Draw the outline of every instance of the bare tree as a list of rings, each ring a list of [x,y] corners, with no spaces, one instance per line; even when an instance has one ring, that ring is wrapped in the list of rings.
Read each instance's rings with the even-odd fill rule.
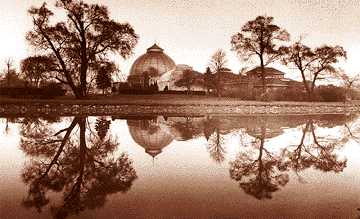
[[[352,89],[360,85],[360,73],[354,75],[350,75],[348,74],[343,70],[339,70],[336,75],[337,78],[341,80],[342,85],[345,89],[346,94],[344,95],[346,96],[345,100],[351,100],[351,98],[350,93]]]
[[[222,69],[226,67],[227,62],[226,53],[224,50],[220,49],[218,49],[211,57],[209,64],[211,70],[215,75],[215,77],[213,79],[215,80],[215,84],[214,82],[217,92],[218,96],[220,95],[221,83],[221,77],[220,73]]]
[[[281,51],[283,47],[280,47],[276,44],[289,40],[290,36],[286,30],[281,28],[273,23],[274,18],[266,16],[259,16],[252,20],[247,22],[241,29],[241,31],[232,36],[231,40],[232,50],[237,52],[242,60],[247,61],[253,58],[253,57],[257,57],[260,63],[259,64],[261,68],[261,76],[263,88],[263,93],[265,93],[266,82],[265,79],[265,66],[278,60],[282,55]]]
[[[225,68],[227,64],[226,52],[224,50],[220,49],[218,49],[211,57],[210,62],[209,60],[209,65],[212,72],[217,73],[223,68]]]
[[[6,67],[4,71],[5,78],[8,88],[11,84],[11,82],[12,78],[17,77],[16,72],[16,70],[14,68],[14,60],[11,58],[6,58],[5,61],[5,65]]]

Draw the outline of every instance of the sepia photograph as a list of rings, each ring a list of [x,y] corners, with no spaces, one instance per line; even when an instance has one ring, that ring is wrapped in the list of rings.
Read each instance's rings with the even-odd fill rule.
[[[360,0],[0,0],[0,219],[143,219],[240,219],[244,218],[265,219],[320,219],[360,219]]]

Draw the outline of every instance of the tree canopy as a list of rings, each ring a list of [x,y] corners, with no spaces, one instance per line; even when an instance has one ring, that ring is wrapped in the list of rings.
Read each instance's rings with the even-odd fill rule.
[[[51,57],[45,56],[30,56],[21,61],[21,73],[23,78],[31,85],[38,88],[42,80],[45,80],[51,77],[51,73],[56,69],[56,66],[53,59]]]
[[[44,56],[51,58],[55,60],[57,74],[55,78],[59,81],[69,86],[78,99],[87,95],[90,77],[91,74],[96,74],[98,64],[105,61],[111,62],[107,56],[111,53],[118,54],[124,58],[129,56],[137,43],[138,37],[131,25],[127,23],[120,23],[110,19],[107,7],[99,4],[90,4],[77,0],[57,0],[55,6],[61,11],[66,13],[67,17],[67,21],[62,21],[52,24],[51,19],[55,13],[49,9],[45,2],[39,7],[31,7],[28,11],[33,21],[33,27],[31,31],[27,33],[26,38],[35,49],[42,52]]]
[[[175,83],[176,86],[185,87],[186,87],[188,92],[192,91],[191,90],[191,86],[195,81],[196,76],[194,74],[193,70],[187,69],[183,71],[183,75],[181,79],[177,80]]]

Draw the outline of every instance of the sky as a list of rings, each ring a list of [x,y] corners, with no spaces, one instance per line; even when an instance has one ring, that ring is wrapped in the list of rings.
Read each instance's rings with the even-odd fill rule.
[[[243,63],[231,49],[230,40],[232,35],[240,31],[242,26],[248,21],[254,19],[259,15],[273,16],[275,24],[287,30],[291,35],[291,40],[295,41],[302,37],[304,43],[312,47],[316,47],[325,44],[343,46],[348,53],[348,60],[340,65],[348,74],[360,73],[360,66],[357,62],[360,58],[360,0],[354,0],[222,0],[103,0],[99,1],[89,0],[88,2],[96,2],[108,6],[110,13],[110,17],[119,22],[127,22],[131,24],[140,38],[132,56],[126,60],[116,57],[117,62],[123,74],[127,75],[131,65],[137,57],[146,52],[146,48],[157,42],[177,64],[186,64],[192,66],[196,71],[204,72],[213,53],[220,48],[226,50],[229,68],[237,72],[243,67],[255,67],[254,64]],[[32,24],[27,12],[30,6],[40,6],[44,0],[2,0],[0,10],[0,70],[5,67],[4,60],[8,58],[14,59],[17,66],[21,59],[31,55],[34,51],[25,40],[25,35],[27,31],[31,30]],[[274,65],[289,74],[294,72],[281,65]],[[47,0],[48,5],[53,6],[55,0]]]

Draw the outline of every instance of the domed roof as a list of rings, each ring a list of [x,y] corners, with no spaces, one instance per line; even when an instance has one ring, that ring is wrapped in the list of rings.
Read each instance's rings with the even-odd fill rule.
[[[142,75],[143,73],[152,69],[156,70],[159,76],[163,75],[165,73],[175,69],[176,67],[175,63],[168,55],[164,53],[162,48],[161,48],[156,44],[154,44],[154,45],[147,49],[147,52],[136,59],[132,66],[130,70],[130,74],[131,76],[138,75]]]
[[[174,137],[171,133],[158,123],[158,121],[148,120],[128,120],[127,122],[131,136],[136,143],[144,148],[146,153],[154,157],[162,152],[162,149],[169,145],[173,141]]]

